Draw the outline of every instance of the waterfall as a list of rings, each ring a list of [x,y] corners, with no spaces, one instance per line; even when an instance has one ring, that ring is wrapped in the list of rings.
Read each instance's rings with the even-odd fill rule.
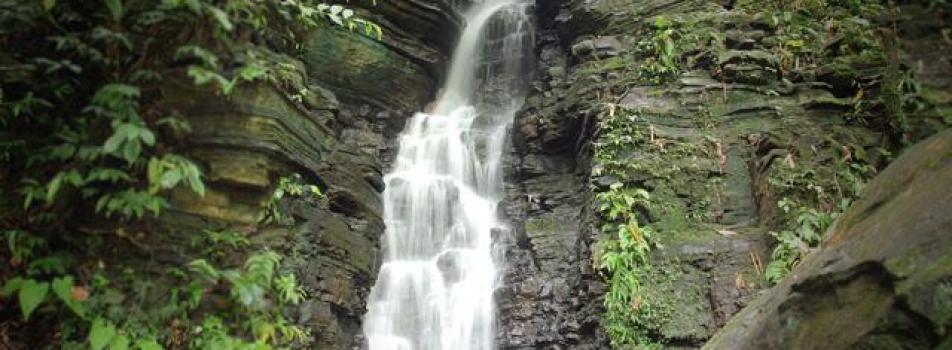
[[[455,50],[446,83],[431,113],[418,113],[409,120],[399,139],[399,149],[391,172],[385,176],[384,219],[387,227],[384,239],[383,264],[369,298],[363,328],[370,350],[486,350],[494,348],[495,305],[492,295],[501,282],[497,272],[504,262],[494,250],[494,237],[505,231],[505,224],[497,214],[497,207],[503,196],[501,161],[512,119],[524,99],[526,66],[531,58],[532,26],[528,0],[484,0],[475,2],[465,13],[466,25]]]

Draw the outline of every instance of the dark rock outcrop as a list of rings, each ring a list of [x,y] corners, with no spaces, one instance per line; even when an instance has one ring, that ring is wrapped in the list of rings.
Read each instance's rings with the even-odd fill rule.
[[[608,345],[599,321],[601,311],[601,296],[606,290],[592,267],[590,247],[597,234],[591,212],[592,195],[587,184],[592,162],[587,139],[591,135],[589,113],[584,106],[561,102],[565,97],[575,101],[584,100],[590,91],[575,92],[571,97],[566,96],[567,48],[558,37],[558,29],[552,20],[558,2],[539,3],[538,12],[542,30],[539,34],[538,48],[540,80],[514,123],[512,132],[513,146],[506,163],[506,197],[503,210],[512,224],[511,240],[506,242],[504,281],[502,289],[497,294],[500,315],[499,346],[503,349],[603,349]],[[603,41],[605,45],[593,45],[590,51],[605,52],[612,42]]]
[[[705,349],[943,349],[952,347],[952,337],[949,332],[952,320],[952,192],[948,191],[952,186],[952,131],[946,131],[910,148],[866,187],[860,200],[843,215],[826,234],[828,239],[821,250],[808,257],[781,283],[756,299],[705,345]]]
[[[853,85],[842,91],[835,84],[884,74],[884,64],[847,63],[839,72],[854,72],[857,76],[826,77],[820,73],[780,79],[773,30],[763,19],[733,6],[734,1],[685,1],[669,0],[567,1],[539,2],[538,79],[514,125],[505,210],[513,223],[504,288],[500,293],[500,343],[503,349],[609,348],[601,319],[604,285],[601,274],[593,268],[601,238],[592,204],[595,193],[617,181],[650,191],[652,204],[642,212],[638,222],[651,228],[657,245],[651,254],[649,267],[637,277],[647,287],[639,299],[661,311],[640,320],[652,342],[668,348],[689,349],[700,347],[767,286],[764,268],[777,241],[766,233],[791,225],[777,204],[784,197],[811,202],[817,193],[794,193],[777,184],[792,168],[815,177],[820,192],[843,192],[837,161],[862,157],[859,163],[880,168],[889,158],[881,149],[890,143],[888,135],[845,117],[852,108]],[[656,15],[690,21],[705,17],[702,32],[724,34],[723,47],[712,59],[685,64],[673,83],[651,84],[633,74],[646,59],[630,51],[652,34]],[[918,115],[910,114],[912,138],[922,137],[942,128],[935,119],[948,108],[947,87],[949,75],[940,68],[949,61],[927,57],[946,57],[949,48],[931,33],[916,40],[902,40],[904,49],[913,54],[897,65],[918,68],[930,103],[938,107]],[[599,121],[617,113],[631,115],[632,138],[638,138],[621,160],[635,168],[626,179],[592,175],[593,142],[600,141]],[[924,15],[918,5],[907,5],[898,35],[908,39],[942,20]],[[923,50],[923,42],[930,42],[942,52]]]
[[[345,116],[340,125],[357,133],[382,135],[391,140],[403,127],[405,120],[432,100],[441,84],[462,23],[455,2],[448,0],[429,1],[411,0],[396,1],[362,2],[351,2],[346,5],[367,8],[359,13],[381,26],[383,35],[380,41],[358,36],[327,24],[310,32],[301,42],[302,58],[310,78],[331,90],[344,104]],[[378,138],[375,142],[384,141]]]
[[[168,102],[184,113],[194,127],[189,139],[191,155],[206,168],[207,194],[202,198],[185,191],[177,191],[172,198],[177,214],[168,218],[179,223],[190,221],[186,217],[201,218],[222,227],[239,228],[253,243],[281,251],[285,267],[295,272],[310,297],[292,314],[299,323],[314,331],[316,346],[329,349],[349,349],[355,346],[366,297],[377,270],[376,254],[384,227],[381,217],[380,188],[381,166],[374,156],[352,145],[340,142],[337,134],[326,126],[334,118],[339,106],[331,94],[314,85],[309,85],[309,91],[330,97],[311,107],[288,98],[285,91],[267,82],[240,87],[228,98],[220,98],[208,89],[173,83],[166,87]],[[293,220],[270,225],[259,224],[258,216],[280,177],[293,173],[301,174],[308,182],[320,184],[329,199],[327,204],[317,206],[291,202],[283,208]]]
[[[164,218],[171,231],[201,230],[205,225],[234,228],[243,233],[258,247],[268,247],[283,254],[283,267],[296,273],[309,298],[287,315],[311,331],[315,349],[352,349],[361,347],[361,318],[366,309],[366,299],[379,268],[378,251],[384,227],[380,194],[384,188],[382,176],[392,150],[391,140],[403,127],[404,121],[434,96],[461,22],[450,1],[387,0],[361,13],[383,27],[383,37],[379,42],[329,25],[316,27],[302,38],[301,53],[274,53],[265,48],[257,49],[281,70],[277,81],[241,85],[227,97],[182,81],[171,80],[163,89],[169,103],[187,119],[194,129],[187,137],[190,156],[205,168],[207,192],[203,198],[179,190],[173,195],[174,211]],[[268,225],[258,223],[263,203],[267,202],[280,177],[296,173],[321,188],[329,200],[320,204],[286,200],[280,204],[291,219]]]

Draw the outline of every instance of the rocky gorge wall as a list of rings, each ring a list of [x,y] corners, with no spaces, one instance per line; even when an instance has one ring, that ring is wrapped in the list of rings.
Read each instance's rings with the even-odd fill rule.
[[[829,73],[784,80],[778,77],[779,60],[770,41],[775,31],[764,19],[719,1],[538,1],[537,65],[529,95],[512,128],[512,147],[506,162],[506,199],[501,209],[511,222],[511,231],[500,235],[506,245],[503,289],[498,292],[500,349],[609,349],[604,317],[605,273],[596,268],[603,235],[595,195],[616,182],[647,189],[654,203],[639,209],[639,220],[654,231],[655,242],[648,267],[637,276],[647,287],[637,300],[657,311],[637,316],[632,325],[643,329],[653,343],[672,349],[700,347],[767,286],[763,270],[775,241],[767,232],[785,227],[776,203],[782,198],[816,197],[815,193],[786,192],[771,179],[786,179],[785,163],[818,173],[825,191],[836,191],[835,159],[865,151],[864,164],[882,165],[889,159],[878,151],[890,143],[889,136],[843,117],[853,107],[852,90],[843,91],[842,83],[866,78]],[[316,349],[350,349],[360,346],[360,320],[379,265],[378,250],[384,227],[381,217],[381,177],[394,154],[394,139],[413,112],[424,110],[437,92],[460,22],[449,1],[391,0],[369,8],[365,15],[384,27],[382,43],[326,27],[308,34],[299,53],[274,53],[273,61],[286,63],[282,81],[243,87],[226,100],[185,84],[169,83],[167,95],[196,128],[188,140],[192,156],[205,166],[209,189],[204,199],[177,192],[170,231],[212,225],[237,227],[258,245],[279,249],[311,297],[292,314],[314,334]],[[637,50],[659,15],[671,18],[705,17],[701,24],[722,35],[723,49],[712,62],[684,69],[668,85],[649,84],[633,76],[646,59]],[[921,36],[904,48],[939,110],[948,111],[949,61],[943,59],[941,37]],[[319,204],[285,201],[281,204],[295,219],[268,226],[257,223],[261,202],[267,199],[280,176],[297,172],[326,191],[328,202]],[[635,166],[624,178],[595,174],[597,149],[607,133],[601,121],[616,115],[630,116],[631,142],[622,162]],[[935,20],[914,4],[904,34],[913,37],[933,29]],[[884,67],[844,70],[876,77]],[[928,134],[935,117],[914,124]]]
[[[182,244],[187,238],[180,233],[211,227],[237,229],[257,247],[268,247],[282,254],[284,269],[294,272],[309,297],[291,312],[292,319],[312,332],[313,349],[352,349],[361,347],[361,318],[366,309],[366,300],[380,264],[378,254],[384,229],[380,194],[383,190],[382,176],[393,152],[393,139],[414,112],[422,110],[435,94],[461,22],[449,1],[384,1],[375,6],[354,3],[361,15],[380,25],[384,34],[379,42],[326,24],[307,33],[298,52],[269,52],[267,59],[281,68],[278,81],[242,85],[227,98],[185,82],[171,81],[163,89],[168,100],[194,127],[187,139],[189,155],[205,168],[207,192],[202,198],[181,190],[173,194],[173,211],[156,224],[169,232],[162,242],[151,243],[173,252],[160,262],[186,263],[188,252]],[[316,183],[327,196],[326,202],[314,203],[285,198],[278,205],[287,215],[275,224],[263,224],[258,220],[280,177],[299,173],[306,183]]]
[[[802,198],[816,195],[786,192],[773,181],[788,175],[784,163],[820,174],[823,189],[835,192],[835,159],[865,150],[864,162],[876,166],[888,161],[878,150],[889,144],[887,135],[843,117],[853,106],[848,82],[879,74],[884,67],[843,70],[860,76],[840,75],[834,65],[818,70],[819,75],[783,80],[775,75],[780,64],[770,40],[776,30],[762,18],[717,1],[565,1],[538,2],[537,69],[530,94],[512,129],[512,148],[506,163],[507,197],[502,209],[513,225],[508,235],[503,289],[499,291],[499,344],[502,349],[601,349],[610,347],[604,320],[605,273],[596,269],[601,235],[594,195],[617,181],[649,190],[654,204],[640,209],[640,220],[655,231],[656,243],[648,266],[638,277],[648,287],[638,300],[658,311],[635,320],[654,342],[669,348],[698,348],[766,286],[763,270],[775,241],[767,232],[785,227],[776,203],[783,197]],[[318,349],[349,349],[359,345],[360,319],[379,264],[377,254],[384,225],[380,218],[381,177],[393,153],[393,141],[409,115],[424,108],[436,93],[460,22],[446,2],[387,1],[367,12],[387,33],[381,43],[336,30],[316,30],[304,42],[299,61],[277,53],[273,59],[290,63],[283,84],[262,84],[242,89],[225,102],[187,86],[170,86],[171,100],[189,114],[196,131],[189,138],[194,157],[205,164],[211,189],[204,199],[179,197],[180,223],[212,221],[242,227],[255,242],[282,250],[312,297],[295,312],[298,321],[313,329]],[[723,48],[714,61],[681,71],[673,82],[660,86],[633,79],[635,68],[647,60],[636,51],[659,15],[671,18],[707,17],[701,24],[722,35]],[[919,39],[901,41],[933,104],[948,110],[949,77],[944,51],[926,49],[944,45],[936,36],[920,36],[942,21],[911,4],[902,34]],[[269,195],[279,174],[298,173],[321,185],[330,199],[324,205],[285,204],[298,220],[271,228],[256,225],[257,205]],[[622,162],[637,165],[625,178],[593,175],[596,147],[605,133],[599,121],[614,115],[631,115],[632,143]],[[932,121],[915,123],[925,130]]]
[[[757,298],[707,344],[704,349],[753,349],[776,348],[821,349],[946,349],[952,346],[952,337],[949,332],[952,291],[952,268],[948,235],[952,230],[952,217],[946,204],[952,203],[952,192],[937,189],[950,187],[952,180],[952,131],[946,130],[910,148],[870,183],[860,200],[843,215],[826,235],[826,242],[821,250],[810,256],[787,279]]]
[[[670,349],[699,348],[769,284],[766,269],[777,241],[771,234],[797,225],[777,203],[786,200],[828,211],[842,198],[858,197],[858,186],[873,174],[846,169],[853,165],[879,169],[888,162],[896,140],[879,126],[859,123],[852,119],[860,85],[888,76],[891,67],[909,67],[922,86],[921,95],[930,107],[910,113],[907,137],[919,139],[948,126],[950,45],[930,31],[945,24],[947,12],[927,10],[928,4],[904,4],[894,22],[870,25],[897,28],[898,47],[885,49],[903,53],[893,63],[823,57],[815,67],[788,67],[776,38],[785,30],[758,10],[736,6],[735,1],[543,1],[536,5],[540,23],[538,79],[513,127],[513,147],[507,165],[507,196],[504,210],[512,222],[504,287],[500,294],[500,344],[503,349],[590,349],[610,347],[604,316],[605,271],[596,270],[601,242],[610,238],[599,233],[600,218],[594,197],[616,183],[648,191],[650,204],[638,207],[638,221],[652,232],[652,249],[647,266],[636,274],[643,291],[631,297],[632,315],[626,328],[640,330],[648,343]],[[670,80],[659,84],[644,78],[644,68],[656,62],[655,52],[643,52],[665,28],[672,28],[680,68]],[[622,177],[599,174],[598,146],[607,142],[622,143],[621,158],[611,160],[631,168]],[[623,138],[609,140],[612,130],[601,121],[625,117]],[[717,47],[706,50],[707,40],[687,45],[678,41],[691,35],[710,36]]]
[[[505,197],[498,211],[510,224],[492,232],[504,255],[496,331],[499,349],[731,349],[786,348],[923,349],[949,347],[952,315],[949,231],[949,155],[952,119],[952,48],[947,25],[952,8],[943,1],[901,1],[898,7],[866,7],[874,1],[638,0],[537,0],[533,70],[522,83],[516,76],[481,82],[481,103],[492,106],[515,85],[530,90],[513,123],[505,164]],[[224,281],[184,285],[197,258],[223,268],[240,268],[249,254],[269,249],[281,255],[281,275],[292,271],[308,296],[300,304],[275,310],[309,331],[308,340],[293,346],[320,349],[363,349],[361,318],[380,265],[383,177],[395,156],[396,138],[410,115],[425,110],[438,94],[463,19],[455,12],[470,0],[380,0],[343,3],[382,27],[382,38],[367,38],[327,23],[294,35],[293,48],[251,32],[256,44],[228,63],[266,62],[268,79],[241,83],[230,94],[193,84],[177,59],[155,90],[162,109],[189,122],[162,130],[155,154],[181,150],[202,169],[205,191],[169,190],[170,207],[159,217],[136,221],[81,217],[74,229],[89,238],[76,269],[77,281],[117,281],[113,291],[95,294],[110,314],[160,314],[167,348],[198,346],[188,338],[205,330],[161,303],[211,315],[236,306]],[[31,348],[33,337],[58,342],[62,334],[4,320],[0,340],[22,328],[14,348]],[[607,259],[626,238],[645,250],[625,256],[628,266],[620,272]],[[607,206],[606,194],[623,194],[624,227]],[[287,193],[287,180],[316,185],[323,195]],[[64,301],[88,298],[82,285],[69,298],[57,292]],[[504,39],[489,38],[490,50],[503,49]],[[487,57],[482,70],[500,64]],[[149,184],[157,181],[149,164]]]

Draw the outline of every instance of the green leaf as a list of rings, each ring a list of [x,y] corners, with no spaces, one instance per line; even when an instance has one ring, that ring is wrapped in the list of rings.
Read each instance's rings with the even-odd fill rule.
[[[134,348],[141,350],[164,350],[162,346],[157,342],[153,338],[148,340],[140,340],[135,344]]]
[[[155,137],[152,131],[147,128],[140,128],[138,132],[139,136],[139,137],[145,145],[149,146],[153,146],[155,142]]]
[[[124,11],[122,1],[120,0],[104,0],[107,8],[108,8],[112,16],[113,20],[117,22],[121,20]]]
[[[73,278],[70,276],[55,278],[52,284],[52,288],[57,297],[59,297],[62,301],[67,302],[72,300],[71,294],[73,283]]]
[[[133,179],[124,171],[116,169],[106,168],[97,168],[90,171],[86,177],[85,182],[93,182],[100,181],[116,183],[117,182],[129,182]]]
[[[93,323],[89,331],[88,340],[90,344],[90,348],[93,350],[101,350],[111,343],[111,342],[116,335],[116,330],[114,325],[110,322],[100,318],[98,318]]]
[[[42,5],[45,10],[48,11],[52,10],[52,9],[56,4],[56,0],[42,0]]]
[[[22,286],[26,280],[20,277],[14,277],[6,282],[3,287],[0,291],[0,295],[7,297],[20,290]]]
[[[216,70],[219,68],[219,59],[214,53],[202,47],[194,45],[187,45],[177,48],[175,55],[175,59],[178,60],[188,57],[196,58],[201,61],[205,68]]]
[[[214,71],[195,65],[190,65],[187,70],[187,75],[193,79],[193,85],[200,86],[210,83],[215,83],[218,87],[222,88],[230,82],[226,78]]]
[[[52,255],[33,260],[29,263],[27,273],[31,275],[43,273],[48,274],[58,273],[59,274],[65,273],[65,262],[63,256],[57,255]]]
[[[217,22],[219,26],[224,30],[229,32],[233,30],[233,26],[227,13],[219,8],[211,5],[206,5],[206,8]]]
[[[123,159],[125,159],[129,164],[134,163],[141,153],[141,144],[138,142],[127,142],[123,148],[122,155]]]
[[[52,202],[61,187],[66,176],[66,172],[58,172],[54,177],[47,185],[46,196],[45,200],[48,202]]]
[[[64,276],[66,277],[56,278],[52,283],[52,288],[56,296],[62,301],[77,315],[81,317],[85,317],[85,308],[81,303],[73,299],[72,294],[73,284],[73,280],[72,276]]]
[[[30,316],[46,297],[50,288],[49,282],[40,282],[30,279],[24,282],[19,290],[18,296],[21,310],[25,319],[28,320]]]
[[[112,153],[116,151],[119,147],[125,140],[125,135],[120,134],[117,129],[117,132],[112,135],[107,140],[103,146],[103,152],[108,153]]]
[[[217,281],[220,277],[220,272],[216,269],[204,259],[200,259],[193,261],[188,264],[189,270],[201,276],[206,278],[211,281]]]
[[[92,98],[91,102],[96,105],[108,107],[115,110],[119,103],[137,99],[141,96],[141,91],[138,87],[126,84],[112,83],[104,86],[99,89]]]
[[[129,350],[130,341],[129,337],[123,334],[119,334],[113,338],[109,345],[109,350]]]
[[[259,65],[254,64],[250,64],[245,66],[240,70],[238,75],[245,81],[253,81],[263,77],[267,75],[267,70]]]
[[[174,170],[170,170],[163,173],[159,182],[161,187],[167,189],[175,187],[183,178],[181,171],[176,169]]]

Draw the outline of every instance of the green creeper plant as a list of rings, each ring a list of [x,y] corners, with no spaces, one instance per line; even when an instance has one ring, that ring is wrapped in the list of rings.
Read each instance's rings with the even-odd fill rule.
[[[0,255],[8,258],[10,276],[3,284],[4,303],[17,304],[24,322],[55,319],[56,337],[49,337],[64,349],[160,349],[176,341],[170,331],[160,329],[177,317],[180,323],[191,315],[206,325],[207,332],[191,335],[193,349],[241,348],[268,349],[306,340],[307,333],[282,316],[278,307],[300,303],[306,296],[293,275],[280,273],[275,253],[252,255],[242,269],[210,270],[222,273],[215,285],[195,282],[203,277],[174,268],[168,274],[185,280],[186,288],[174,288],[166,304],[156,304],[154,312],[135,312],[115,301],[136,299],[137,294],[148,294],[149,281],[110,280],[105,277],[125,274],[100,260],[94,274],[74,259],[78,253],[90,253],[102,247],[137,239],[120,229],[107,235],[85,233],[91,223],[149,227],[143,219],[162,216],[169,209],[168,192],[179,187],[201,196],[207,192],[202,165],[187,157],[184,138],[192,127],[164,102],[162,87],[166,80],[184,78],[198,85],[208,86],[225,99],[244,83],[276,81],[280,67],[267,58],[270,51],[291,52],[306,30],[347,30],[377,41],[383,38],[382,28],[346,7],[305,0],[264,1],[244,0],[44,0],[32,1],[0,0],[0,82],[0,193],[0,228],[9,251]],[[228,312],[207,312],[198,308],[217,285],[229,285],[231,301],[241,305]],[[206,246],[220,245],[236,251],[248,248],[248,240],[229,231],[208,230]],[[287,189],[292,195],[316,196],[321,191],[303,185]],[[115,309],[130,311],[116,315]]]

